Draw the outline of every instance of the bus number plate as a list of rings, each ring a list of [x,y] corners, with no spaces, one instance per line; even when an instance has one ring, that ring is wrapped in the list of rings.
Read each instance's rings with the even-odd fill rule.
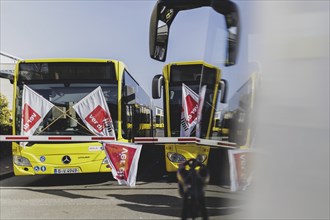
[[[79,168],[55,168],[54,170],[54,174],[66,174],[75,173],[79,173]]]

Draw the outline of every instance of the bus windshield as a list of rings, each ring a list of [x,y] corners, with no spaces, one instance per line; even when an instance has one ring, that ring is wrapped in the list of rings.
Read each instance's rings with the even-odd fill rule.
[[[72,106],[94,90],[99,86],[101,87],[109,108],[116,131],[118,118],[117,110],[118,106],[117,101],[117,94],[118,88],[116,84],[92,84],[72,83],[68,86],[66,86],[62,83],[54,83],[52,84],[28,84],[29,87],[49,101],[53,103],[56,107],[53,107],[45,117],[39,126],[34,135],[92,135],[92,133],[85,127],[83,122],[75,111]],[[22,98],[23,86],[19,86],[19,95],[17,100],[16,117],[16,130],[20,131],[22,112]]]
[[[92,135],[92,133],[85,127],[83,122],[72,107],[76,103],[82,99],[99,86],[101,86],[103,92],[109,108],[111,116],[114,122],[115,130],[117,130],[117,126],[118,116],[117,112],[118,106],[118,89],[117,84],[83,83],[69,83],[70,81],[65,82],[67,83],[34,83],[26,84],[33,90],[55,105],[45,117],[33,135]],[[17,86],[18,94],[16,113],[16,131],[20,131],[22,112],[22,99],[23,85]]]
[[[182,99],[182,83],[186,84],[186,85],[199,95],[200,87],[206,85],[205,101],[203,106],[202,113],[203,119],[201,123],[201,138],[205,138],[207,136],[207,132],[212,109],[216,107],[212,105],[215,93],[214,93],[216,78],[216,69],[209,68],[203,65],[172,65],[170,74],[169,97],[170,120],[171,136],[176,137],[180,136],[180,123],[181,119]],[[191,135],[192,136],[196,135],[195,134],[194,130]]]
[[[21,82],[30,81],[47,80],[58,81],[71,80],[75,81],[106,80],[112,81],[116,80],[115,68],[113,62],[37,62],[33,63],[20,63],[19,68],[19,72],[18,81]]]
[[[101,85],[105,97],[109,107],[110,113],[114,122],[115,129],[118,118],[117,114],[118,100],[118,89],[114,63],[110,62],[62,62],[23,62],[19,64],[19,68],[17,86],[17,91],[18,97],[16,105],[16,130],[18,134],[21,130],[22,106],[22,100],[23,84],[27,85],[33,90],[55,105],[44,118],[42,122],[36,130],[34,135],[93,135],[84,125],[84,124],[72,107],[76,103],[82,99],[96,88]]]

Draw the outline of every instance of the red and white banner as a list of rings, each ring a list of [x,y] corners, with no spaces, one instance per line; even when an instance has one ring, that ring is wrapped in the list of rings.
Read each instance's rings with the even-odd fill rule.
[[[236,150],[228,150],[229,163],[230,167],[230,179],[231,185],[230,187],[231,191],[235,191],[244,190],[251,184],[252,178],[252,154],[253,154],[252,150],[234,149]]]
[[[73,106],[73,107],[83,121],[90,130],[94,133],[99,136],[104,136],[115,137],[115,133],[113,123],[110,112],[103,93],[101,87],[99,86],[92,92],[85,97]]]
[[[23,87],[22,102],[22,106],[23,106],[22,110],[21,131],[21,135],[24,135],[29,136],[33,135],[35,131],[46,115],[54,105],[43,97],[27,86],[25,84]]]
[[[109,164],[112,170],[113,177],[117,180],[120,185],[126,185],[131,187],[135,186],[139,159],[142,145],[121,143],[120,144],[116,143],[108,143],[104,142],[103,145]]]
[[[201,125],[200,127],[201,123],[200,123],[202,120],[202,111],[204,104],[205,97],[206,91],[206,85],[203,85],[199,93],[199,99],[197,115],[196,133],[196,137],[199,138],[201,137]]]
[[[180,136],[183,137],[190,137],[191,133],[195,126],[197,122],[197,113],[198,109],[199,97],[195,92],[183,83],[182,86],[182,108],[181,117]]]

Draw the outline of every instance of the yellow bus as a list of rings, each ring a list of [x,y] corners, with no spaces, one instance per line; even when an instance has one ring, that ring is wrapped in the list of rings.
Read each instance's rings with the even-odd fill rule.
[[[216,137],[215,138],[220,136],[221,130],[221,124],[220,126],[221,120],[221,111],[216,111],[214,117],[212,131],[212,137]]]
[[[116,60],[98,59],[62,58],[60,59],[46,59],[22,60],[17,63],[14,74],[11,78],[13,85],[13,135],[20,135],[22,112],[22,97],[23,85],[26,85],[50,102],[55,105],[44,118],[33,135],[38,137],[53,136],[72,136],[89,136],[93,135],[84,127],[81,119],[71,107],[100,85],[108,105],[113,122],[117,141],[122,142],[131,142],[136,136],[152,136],[152,114],[153,104],[148,96],[128,71],[124,63]],[[66,142],[28,141],[24,146],[17,141],[12,143],[13,165],[15,175],[57,174],[70,173],[111,172],[108,164],[101,143],[96,141],[76,142]],[[63,115],[62,111],[68,113]]]
[[[255,111],[255,99],[258,80],[259,75],[258,70],[254,70],[251,74],[247,81],[239,88],[228,102],[229,108],[230,110],[224,112],[224,117],[221,123],[221,129],[225,131],[222,135],[228,139],[228,141],[237,143],[238,146],[243,149],[250,148],[254,138],[253,131],[253,123]]]
[[[164,116],[163,109],[159,107],[155,106],[155,128],[158,129],[164,129]]]
[[[202,110],[202,120],[200,124],[201,130],[200,138],[206,139],[210,139],[212,133],[212,129],[214,118],[214,113],[217,105],[218,95],[220,90],[221,97],[220,99],[223,103],[225,99],[225,81],[221,80],[221,76],[220,69],[203,61],[191,61],[187,62],[176,62],[165,65],[163,69],[163,74],[157,75],[153,78],[152,93],[153,98],[157,99],[161,97],[161,91],[163,91],[164,121],[165,137],[180,137],[181,112],[182,106],[182,82],[198,94],[201,87],[206,85],[206,91],[204,104]],[[183,144],[174,143],[172,144],[165,144],[165,156],[166,172],[173,172],[177,171],[179,164],[192,158],[197,158],[197,160],[207,165],[210,149],[210,147],[206,146],[201,146],[194,144],[185,143]],[[191,137],[196,137],[196,133],[192,132]]]
[[[220,136],[216,137],[229,143],[235,143],[237,149],[247,150],[253,148],[254,136],[254,120],[256,112],[255,105],[256,94],[259,81],[259,65],[256,63],[249,63],[249,77],[245,83],[239,88],[236,91],[230,99],[228,99],[226,109],[221,109],[222,113],[220,121]],[[230,165],[228,151],[223,148],[216,149],[211,148],[208,166],[211,172],[211,179],[223,186],[230,186]]]

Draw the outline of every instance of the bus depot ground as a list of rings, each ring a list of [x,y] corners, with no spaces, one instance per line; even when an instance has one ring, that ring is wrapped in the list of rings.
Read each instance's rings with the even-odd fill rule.
[[[13,173],[12,164],[11,143],[5,143],[1,142],[0,160],[1,202],[1,215],[0,219],[41,219],[41,213],[43,219],[52,219],[55,215],[59,219],[72,219],[78,217],[73,213],[84,213],[87,217],[103,219],[105,215],[113,219],[123,219],[123,211],[125,211],[125,218],[131,219],[135,219],[139,216],[144,219],[179,219],[181,215],[182,200],[178,193],[177,184],[175,180],[169,181],[165,178],[151,182],[139,181],[136,188],[128,189],[118,185],[113,179],[106,178],[103,174],[99,180],[89,179],[92,175],[80,176],[77,178],[60,176],[15,178]],[[245,202],[245,193],[231,193],[229,188],[212,184],[208,184],[205,193],[207,204],[209,219],[239,219],[244,212]],[[22,205],[16,212],[7,211],[13,208],[10,201],[17,199],[17,191],[21,195]],[[30,207],[36,207],[40,205],[40,201],[48,200],[43,206],[47,212],[37,212]],[[111,213],[100,206],[95,206],[95,199],[111,206]],[[64,204],[70,202],[70,215],[67,208]],[[86,207],[94,206],[92,211]],[[75,201],[73,206],[71,203],[73,198]],[[87,213],[82,210],[89,210]],[[145,199],[147,195],[149,199]]]

